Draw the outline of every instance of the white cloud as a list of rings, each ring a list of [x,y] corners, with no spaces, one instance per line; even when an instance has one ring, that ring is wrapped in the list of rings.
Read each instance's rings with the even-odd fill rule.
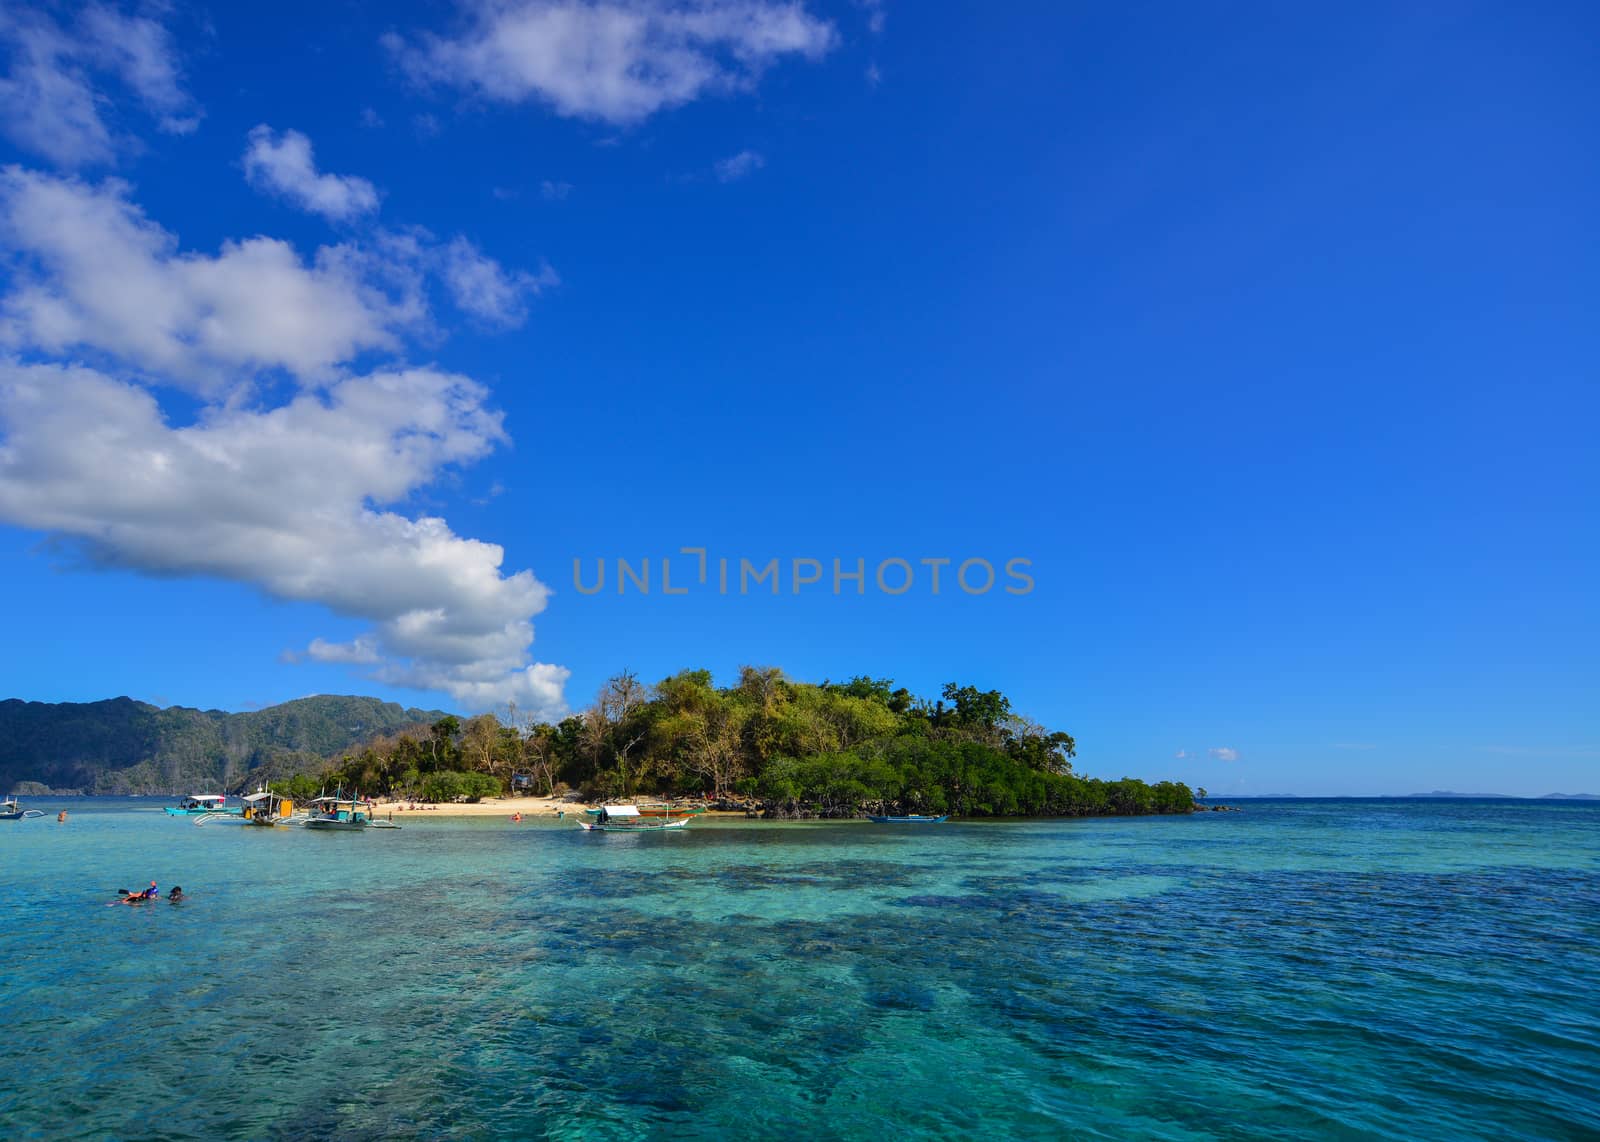
[[[159,128],[173,134],[189,134],[198,126],[199,116],[192,100],[183,89],[175,52],[166,29],[149,18],[126,16],[104,5],[90,5],[84,12],[82,22],[89,48],[104,66],[116,73],[158,119]]]
[[[664,0],[462,0],[468,13],[466,29],[456,37],[425,35],[413,44],[391,33],[384,41],[407,71],[421,82],[467,88],[495,101],[513,104],[536,99],[565,116],[628,124],[707,94],[750,89],[766,67],[787,54],[819,59],[837,40],[832,24],[809,14],[803,3],[768,0],[708,0],[690,5]]]
[[[502,572],[502,547],[455,534],[443,518],[404,513],[403,503],[450,468],[479,460],[507,438],[485,390],[467,378],[428,368],[355,366],[368,351],[400,350],[404,338],[432,332],[424,284],[435,279],[463,311],[495,325],[521,320],[528,297],[555,278],[506,270],[464,239],[442,244],[425,231],[372,231],[362,243],[323,248],[308,262],[288,243],[262,236],[224,244],[216,255],[181,252],[176,237],[145,217],[120,181],[95,185],[11,167],[0,169],[0,258],[13,272],[0,302],[0,343],[27,357],[0,355],[0,520],[40,531],[92,567],[122,568],[148,575],[221,578],[251,584],[274,598],[318,604],[371,625],[351,642],[316,639],[295,657],[352,666],[395,685],[439,690],[476,709],[510,702],[551,717],[561,713],[565,668],[530,661],[534,618],[549,594],[530,571]],[[151,389],[173,384],[203,397],[191,424],[170,423]],[[260,407],[255,373],[282,368],[305,386],[285,402]],[[88,357],[92,364],[40,362],[67,355]]]
[[[520,271],[507,271],[495,260],[484,255],[467,239],[458,237],[443,248],[440,275],[457,307],[490,326],[505,328],[521,324],[527,316],[526,299],[560,282],[555,272],[546,265],[535,275]]]
[[[96,75],[114,76],[156,120],[162,131],[184,135],[197,126],[200,111],[182,87],[176,53],[166,29],[154,20],[124,14],[96,3],[85,8],[74,25],[65,28],[39,13],[0,11],[0,45],[9,61],[0,81],[0,129],[18,145],[69,169],[114,161],[119,150],[134,145],[106,122],[104,113],[120,107],[95,90]]]
[[[339,614],[369,621],[373,628],[347,644],[316,639],[304,653],[315,660],[369,666],[374,676],[394,684],[445,691],[465,706],[484,709],[511,700],[546,717],[561,714],[564,667],[528,662],[533,617],[544,608],[549,592],[528,570],[504,575],[500,546],[455,535],[442,518],[406,516],[388,508],[434,479],[442,468],[480,459],[505,438],[499,415],[486,407],[486,391],[466,378],[430,369],[404,369],[351,377],[272,409],[209,406],[192,425],[173,427],[150,392],[87,367],[12,362],[0,362],[0,519],[47,533],[93,565],[165,576],[204,576],[250,583],[274,598],[319,603]]]
[[[1174,754],[1174,758],[1178,760],[1183,760],[1189,757],[1187,750],[1181,749]]]
[[[1227,747],[1216,747],[1208,750],[1208,755],[1211,760],[1226,762],[1233,762],[1238,760],[1239,754],[1237,750]]]
[[[11,59],[7,73],[0,77],[0,124],[11,141],[62,166],[76,166],[109,161],[116,154],[111,132],[100,116],[93,87],[80,67],[73,62],[74,46],[52,25],[41,22],[22,23],[12,16],[1,28],[5,32]]]
[[[215,390],[256,369],[283,368],[303,379],[327,378],[337,364],[364,350],[397,348],[401,331],[422,326],[428,314],[414,270],[350,246],[325,247],[307,265],[287,242],[261,236],[224,244],[216,256],[178,252],[176,237],[152,222],[128,198],[128,186],[113,180],[97,186],[11,167],[0,170],[0,243],[19,256],[13,287],[0,301],[0,344],[25,345],[53,354],[94,349],[202,391]]]
[[[58,355],[91,351],[108,355],[159,378],[204,393],[223,392],[262,370],[283,369],[304,382],[321,383],[339,375],[343,364],[364,351],[398,351],[405,338],[433,332],[426,281],[435,279],[459,309],[491,328],[519,325],[527,316],[527,301],[560,280],[547,264],[534,273],[504,268],[463,237],[442,244],[424,229],[371,231],[362,242],[320,248],[308,264],[288,242],[261,236],[224,244],[216,255],[180,251],[176,237],[145,217],[128,196],[128,186],[113,179],[98,185],[13,168],[0,169],[0,245],[14,255],[13,287],[0,298],[0,345]]]
[[[348,643],[333,643],[318,637],[314,638],[304,652],[306,657],[319,662],[347,664],[374,665],[381,661],[375,638],[369,634],[360,636]],[[292,661],[298,660],[299,655],[291,651],[288,658]]]
[[[385,121],[377,111],[370,107],[364,107],[359,115],[358,124],[364,128],[373,129],[381,128],[385,125]]]
[[[565,200],[569,195],[573,188],[572,184],[563,181],[543,180],[541,184],[541,194],[547,200]]]
[[[280,136],[264,123],[251,130],[243,161],[246,178],[253,186],[280,195],[303,208],[335,221],[347,220],[379,209],[379,195],[373,184],[364,178],[321,173],[316,170],[312,145],[308,137],[296,130],[287,130]]]
[[[737,180],[747,176],[762,168],[765,164],[764,158],[759,152],[744,150],[735,155],[716,162],[714,168],[718,180],[725,183]]]

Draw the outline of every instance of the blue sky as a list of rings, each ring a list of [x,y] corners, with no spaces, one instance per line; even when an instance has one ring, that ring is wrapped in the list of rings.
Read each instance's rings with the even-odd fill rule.
[[[1597,88],[1588,5],[1411,7],[784,4],[463,0],[452,5],[25,6],[0,18],[0,574],[11,622],[0,693],[51,702],[116,696],[238,710],[316,692],[359,692],[442,708],[581,709],[608,674],[772,663],[807,681],[870,673],[933,696],[946,680],[1002,689],[1032,718],[1076,734],[1085,772],[1178,779],[1227,793],[1600,792],[1596,491]],[[737,593],[738,561],[777,558],[782,593]],[[616,593],[617,558],[654,567],[651,594]],[[995,566],[995,587],[967,594],[950,577],[969,558]],[[916,574],[905,594],[879,591],[873,569],[899,558]],[[865,593],[832,592],[832,560],[866,564]],[[710,582],[664,596],[659,564],[689,580],[704,546]],[[793,559],[818,559],[823,581],[793,592]],[[1032,590],[1006,594],[1009,559],[1027,559]],[[606,559],[607,591],[575,590],[574,559],[589,582]],[[733,564],[731,593],[716,591],[717,558]],[[924,559],[947,559],[938,595]]]

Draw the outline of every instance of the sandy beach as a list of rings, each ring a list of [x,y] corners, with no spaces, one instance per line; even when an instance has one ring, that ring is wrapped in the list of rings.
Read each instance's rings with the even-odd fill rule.
[[[563,812],[569,817],[579,815],[589,806],[584,803],[545,797],[526,796],[486,799],[477,803],[430,803],[399,800],[380,800],[375,802],[374,811],[378,817],[393,817],[396,821],[428,817],[498,816],[509,817],[519,813],[523,816],[554,817]]]
[[[378,818],[391,818],[397,822],[439,817],[511,817],[519,813],[525,818],[553,818],[563,813],[567,818],[582,817],[584,809],[594,807],[594,803],[535,796],[488,798],[478,803],[430,803],[387,800],[375,801],[374,812]],[[743,817],[742,813],[709,813],[709,815]]]

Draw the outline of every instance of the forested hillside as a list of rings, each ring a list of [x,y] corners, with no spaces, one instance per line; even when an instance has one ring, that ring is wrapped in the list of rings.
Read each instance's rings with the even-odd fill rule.
[[[29,781],[56,789],[103,794],[179,794],[205,790],[236,789],[254,781],[321,767],[326,756],[386,732],[432,723],[445,716],[442,712],[410,709],[369,697],[323,695],[292,701],[258,711],[239,713],[178,707],[161,708],[124,697],[90,703],[39,703],[11,699],[0,701],[0,792]]]

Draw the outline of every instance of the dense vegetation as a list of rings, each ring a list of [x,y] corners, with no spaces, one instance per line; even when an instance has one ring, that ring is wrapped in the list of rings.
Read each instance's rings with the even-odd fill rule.
[[[1104,781],[1073,774],[1074,740],[1018,717],[1003,693],[949,684],[937,701],[924,701],[887,681],[861,677],[845,683],[794,683],[776,669],[745,667],[732,687],[716,688],[708,671],[684,671],[649,687],[628,671],[609,680],[591,707],[556,724],[486,714],[466,720],[442,716],[421,732],[389,733],[284,787],[303,795],[327,784],[434,800],[483,797],[517,785],[548,795],[574,788],[594,798],[674,794],[757,802],[777,816],[851,816],[867,808],[903,813],[950,813],[963,816],[1100,815],[1189,812],[1195,800],[1187,786],[1175,782]]]
[[[320,769],[326,757],[383,733],[438,721],[442,712],[408,709],[370,697],[316,696],[244,714],[179,707],[161,708],[124,697],[86,704],[0,701],[0,791],[41,786],[99,794],[176,794],[246,787],[264,779]]]

